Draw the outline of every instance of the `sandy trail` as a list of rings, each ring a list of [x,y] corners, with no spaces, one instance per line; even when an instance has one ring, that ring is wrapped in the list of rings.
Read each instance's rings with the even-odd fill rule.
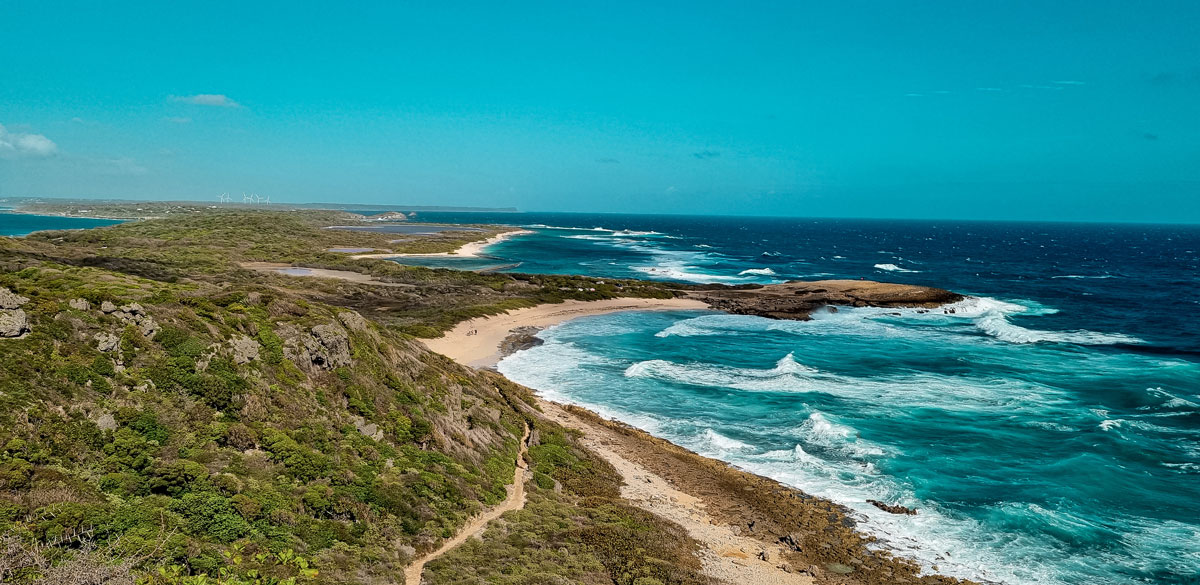
[[[494,366],[500,359],[499,346],[514,328],[526,326],[547,327],[575,318],[631,310],[705,310],[709,306],[702,301],[680,298],[666,299],[619,298],[596,301],[577,301],[571,300],[556,304],[546,304],[511,311],[507,313],[464,321],[439,338],[423,340],[429,349],[447,356],[464,365],[477,368]]]
[[[783,547],[737,534],[730,526],[716,521],[707,514],[703,500],[678,490],[667,480],[619,454],[616,450],[621,443],[611,430],[589,424],[552,402],[538,401],[547,417],[564,426],[582,431],[581,442],[615,467],[624,481],[620,496],[641,508],[680,525],[703,546],[700,557],[705,574],[724,583],[735,585],[812,585],[812,576],[784,571],[778,565],[784,554]]]
[[[525,458],[527,450],[527,444],[530,434],[530,429],[527,424],[520,442],[520,449],[517,457],[513,483],[507,487],[508,494],[505,500],[472,519],[452,538],[446,541],[437,549],[413,561],[405,570],[405,585],[420,585],[424,568],[427,564],[464,543],[468,539],[481,533],[489,523],[509,511],[522,509],[526,502],[524,486],[528,468]]]

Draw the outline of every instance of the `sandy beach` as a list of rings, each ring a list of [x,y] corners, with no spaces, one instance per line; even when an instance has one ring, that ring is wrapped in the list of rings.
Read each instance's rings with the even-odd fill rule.
[[[494,366],[500,360],[499,345],[514,328],[531,326],[544,328],[575,318],[631,310],[705,310],[709,306],[701,301],[690,299],[660,299],[620,298],[597,301],[579,301],[571,300],[556,304],[547,304],[511,311],[507,313],[464,321],[441,337],[423,341],[431,350],[447,356],[464,365],[477,368]]]
[[[351,256],[352,259],[359,259],[372,258],[381,259],[407,257],[441,257],[470,258],[480,256],[485,248],[511,238],[534,233],[529,230],[513,230],[498,234],[484,240],[470,242],[451,252],[433,253],[383,253],[359,254]]]
[[[676,524],[700,545],[696,553],[707,576],[720,585],[810,585],[819,579],[854,571],[858,578],[842,581],[848,584],[894,582],[953,583],[957,581],[935,576],[920,578],[918,566],[893,557],[866,553],[864,537],[843,519],[841,509],[825,500],[810,497],[774,481],[737,470],[724,463],[701,456],[617,422],[608,421],[587,410],[537,399],[541,415],[563,426],[580,431],[583,443],[615,468],[624,480],[620,495],[635,506]],[[692,299],[614,299],[599,301],[569,301],[559,304],[546,304],[461,323],[441,338],[423,341],[432,350],[472,368],[490,367],[499,360],[500,345],[515,327],[548,327],[574,318],[630,310],[675,310],[708,309],[705,303]]]

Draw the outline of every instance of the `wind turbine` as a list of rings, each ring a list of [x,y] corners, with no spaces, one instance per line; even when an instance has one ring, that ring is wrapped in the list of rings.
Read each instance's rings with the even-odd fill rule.
[[[248,195],[244,192],[243,191],[243,196],[242,200],[243,204],[248,204],[253,202],[253,199]]]

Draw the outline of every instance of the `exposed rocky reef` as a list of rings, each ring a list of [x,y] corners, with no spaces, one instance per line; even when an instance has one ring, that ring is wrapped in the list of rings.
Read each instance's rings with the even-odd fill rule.
[[[706,302],[714,309],[733,314],[742,314],[789,320],[808,320],[812,312],[823,307],[833,306],[908,308],[930,308],[963,300],[963,295],[938,288],[860,280],[823,280],[819,281],[796,281],[753,288],[726,288],[689,291],[685,296]]]
[[[512,329],[509,334],[500,344],[499,353],[502,358],[523,350],[541,345],[545,342],[536,335],[544,328],[535,326],[523,326]]]

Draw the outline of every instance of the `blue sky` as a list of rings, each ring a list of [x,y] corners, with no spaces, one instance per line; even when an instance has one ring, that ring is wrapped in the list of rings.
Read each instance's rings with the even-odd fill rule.
[[[1200,2],[945,2],[615,3],[399,3],[67,2],[15,0],[0,7],[0,195],[210,199],[220,192],[270,194],[273,201],[515,206],[524,210],[999,219],[1200,221]]]

